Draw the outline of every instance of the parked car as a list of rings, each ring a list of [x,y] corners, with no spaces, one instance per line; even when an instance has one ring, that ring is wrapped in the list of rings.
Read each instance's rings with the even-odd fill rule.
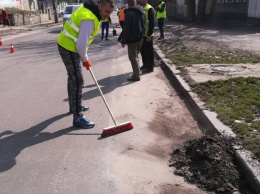
[[[66,6],[64,11],[63,20],[63,26],[65,23],[74,11],[76,11],[79,7],[83,5],[84,4],[70,4]]]

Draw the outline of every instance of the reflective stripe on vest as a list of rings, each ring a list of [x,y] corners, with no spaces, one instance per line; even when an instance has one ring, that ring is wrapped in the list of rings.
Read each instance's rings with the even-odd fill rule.
[[[93,21],[94,25],[94,29],[91,33],[91,35],[89,41],[88,41],[86,50],[88,50],[88,48],[92,42],[94,38],[98,33],[99,31],[100,23],[96,15],[95,15],[88,9],[83,6],[81,6],[81,7],[77,9],[65,23],[64,28],[61,32],[59,36],[57,41],[59,45],[68,50],[73,52],[77,52],[76,48],[76,44],[78,39],[80,23],[83,20],[88,20]]]
[[[62,31],[64,35],[74,40],[75,44],[77,42],[77,38],[76,38],[73,36],[68,32],[64,29]]]
[[[67,20],[71,27],[72,28],[77,32],[79,32],[79,28],[72,22],[71,18],[70,18]]]
[[[158,7],[160,10],[164,3],[165,5],[163,12],[161,12],[157,11],[156,13],[156,17],[157,19],[162,18],[166,18],[166,4],[162,1],[158,6]]]
[[[147,4],[144,8],[145,16],[146,16],[145,31],[145,36],[144,34],[145,38],[148,34],[149,28],[149,24],[148,11],[149,9],[153,9],[153,7],[151,5]],[[154,36],[154,32],[153,34],[150,36]]]

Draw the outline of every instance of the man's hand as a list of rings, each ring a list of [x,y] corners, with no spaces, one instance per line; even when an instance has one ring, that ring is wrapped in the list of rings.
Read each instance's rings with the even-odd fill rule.
[[[146,38],[146,42],[150,42],[151,40],[151,36],[147,36]]]
[[[121,45],[124,49],[125,46],[126,45],[121,43]]]
[[[88,71],[91,66],[91,64],[89,60],[88,60],[84,62],[83,61],[83,66],[87,68]]]

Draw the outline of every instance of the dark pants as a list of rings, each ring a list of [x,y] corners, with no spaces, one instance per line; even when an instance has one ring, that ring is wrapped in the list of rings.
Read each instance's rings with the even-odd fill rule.
[[[163,25],[164,27],[164,18],[159,18],[158,21],[158,25],[160,32],[160,38],[164,38]]]
[[[141,48],[141,53],[143,65],[145,67],[148,69],[153,69],[154,65],[154,57],[153,40],[153,36],[152,39],[150,42],[146,42],[146,37],[144,37],[143,40]]]
[[[4,20],[3,21],[3,25],[5,28],[5,25],[8,25],[9,28],[10,24],[9,26],[9,21],[10,20],[6,19]]]
[[[119,23],[122,29],[123,29],[124,21],[119,21]]]
[[[133,43],[128,44],[128,56],[132,66],[133,72],[132,78],[136,78],[136,79],[140,78],[140,70],[139,59],[139,55],[142,43],[142,39],[141,41]]]
[[[69,104],[71,110],[72,110],[74,118],[77,118],[83,116],[82,109],[82,90],[84,83],[81,65],[81,60],[78,54],[70,51],[58,45],[58,49],[64,64],[66,68],[68,77],[67,81],[67,85]]]
[[[107,40],[108,36],[109,24],[109,21],[105,22],[102,22],[102,40],[104,36],[104,30],[106,30],[106,35],[105,36]]]
[[[119,21],[121,27],[123,30],[124,22],[124,21]],[[122,33],[120,33],[118,40],[119,41],[121,41],[122,37]]]

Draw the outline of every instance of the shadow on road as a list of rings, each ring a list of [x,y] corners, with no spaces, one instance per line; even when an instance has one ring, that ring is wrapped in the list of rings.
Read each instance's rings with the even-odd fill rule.
[[[56,131],[52,133],[46,132],[41,133],[43,130],[53,123],[71,114],[67,113],[64,114],[58,115],[42,122],[30,128],[20,132],[16,133],[15,133],[11,131],[6,131],[0,134],[0,172],[3,172],[9,170],[14,166],[16,165],[16,158],[20,153],[22,150],[28,147],[59,137],[72,131],[76,128],[70,127]],[[3,137],[6,135],[11,135],[7,137]]]
[[[126,81],[128,76],[130,75],[130,73],[126,73],[124,74],[117,75],[115,76],[111,76],[97,81],[100,87],[103,94],[106,94],[111,92],[117,88],[120,87],[125,86],[132,83]],[[93,87],[95,88],[86,92],[83,91],[83,92],[82,96],[83,100],[87,100],[100,96],[100,94],[95,84],[91,84],[93,85],[88,85],[83,88],[93,88]],[[62,101],[68,101],[68,98],[66,98]],[[89,76],[91,76],[90,74]]]
[[[58,29],[57,29],[49,31],[48,33],[55,34],[59,34],[62,30],[62,28]]]

